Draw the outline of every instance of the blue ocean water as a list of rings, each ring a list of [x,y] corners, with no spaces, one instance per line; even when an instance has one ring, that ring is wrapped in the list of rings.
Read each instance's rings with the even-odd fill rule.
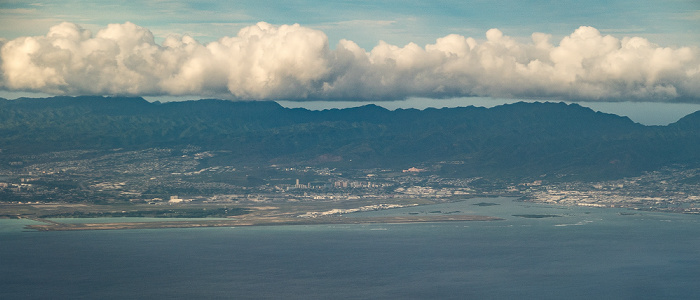
[[[62,232],[36,232],[23,230],[28,220],[0,220],[0,299],[695,299],[700,289],[700,216],[639,212],[632,215],[623,210],[539,205],[516,202],[506,198],[493,199],[473,199],[463,202],[361,213],[365,215],[398,214],[465,213],[497,216],[506,219],[501,221],[407,224],[337,225],[129,230]],[[554,215],[558,217],[528,218],[513,215]],[[476,206],[480,202],[498,203],[492,206]]]

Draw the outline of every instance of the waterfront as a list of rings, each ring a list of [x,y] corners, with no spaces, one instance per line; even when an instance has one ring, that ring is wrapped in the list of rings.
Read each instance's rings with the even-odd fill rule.
[[[700,219],[693,215],[630,211],[621,209],[555,206],[518,202],[505,198],[484,198],[452,203],[359,213],[364,216],[459,212],[500,217],[502,221],[403,224],[316,225],[52,232],[25,231],[22,226],[35,223],[27,220],[0,220],[0,259],[4,268],[0,280],[0,298],[50,299],[155,299],[227,298],[246,299],[354,299],[363,298],[386,299],[601,299],[688,299],[700,292],[696,283],[700,278]],[[548,218],[527,218],[513,215],[556,215]]]

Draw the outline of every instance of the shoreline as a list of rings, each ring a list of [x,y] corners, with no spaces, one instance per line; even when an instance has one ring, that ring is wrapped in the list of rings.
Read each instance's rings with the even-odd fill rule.
[[[68,231],[91,230],[113,230],[138,229],[183,228],[218,227],[253,226],[311,225],[344,224],[373,224],[447,222],[474,221],[493,221],[504,220],[497,217],[477,215],[438,215],[436,216],[402,216],[368,217],[363,218],[338,216],[310,218],[270,217],[260,217],[225,220],[208,220],[204,219],[195,221],[136,222],[94,223],[63,223],[42,219],[31,219],[46,224],[26,225],[25,229],[40,231]]]

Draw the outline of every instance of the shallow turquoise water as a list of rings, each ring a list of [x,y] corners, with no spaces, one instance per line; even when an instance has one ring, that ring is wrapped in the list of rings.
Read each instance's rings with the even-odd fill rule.
[[[187,221],[210,220],[227,220],[227,218],[163,218],[141,217],[107,217],[103,218],[47,218],[49,220],[61,223],[114,223],[137,222],[162,222],[169,221],[167,222],[178,221]]]

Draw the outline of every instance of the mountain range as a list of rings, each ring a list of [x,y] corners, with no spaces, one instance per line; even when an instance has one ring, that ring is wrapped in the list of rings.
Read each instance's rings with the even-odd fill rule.
[[[72,150],[141,149],[159,147],[173,148],[194,146],[223,153],[216,158],[220,164],[241,165],[308,165],[361,168],[405,168],[419,165],[449,176],[491,176],[528,178],[547,177],[551,178],[606,179],[633,175],[671,165],[697,167],[700,162],[700,110],[666,126],[646,126],[633,122],[629,118],[594,111],[576,104],[554,103],[515,103],[490,108],[472,107],[387,110],[375,105],[318,111],[285,108],[275,102],[237,102],[213,99],[181,102],[148,102],[142,98],[82,96],[76,97],[25,98],[13,100],[0,99],[0,162],[7,163],[13,156]]]

